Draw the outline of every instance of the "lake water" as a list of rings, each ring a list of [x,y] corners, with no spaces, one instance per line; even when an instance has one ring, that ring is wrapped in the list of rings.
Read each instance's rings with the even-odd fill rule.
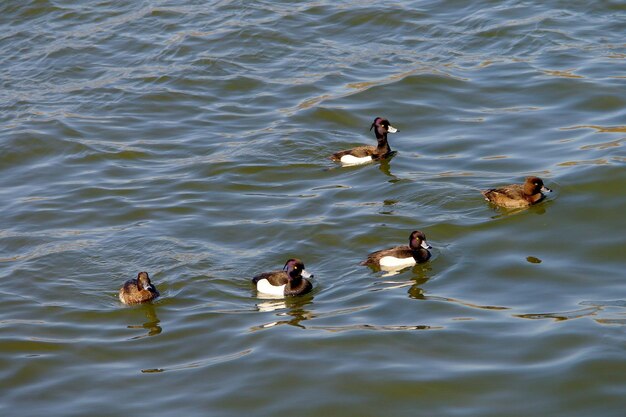
[[[114,1],[26,0],[0,3],[0,305],[0,415],[5,416],[280,416],[623,416],[626,405],[626,152],[626,4],[622,1],[406,1]],[[256,273],[280,268],[289,257],[300,257],[315,276],[313,293],[284,300],[259,298],[249,280]],[[431,261],[392,275],[358,265],[371,251],[406,243],[411,230],[423,230],[433,248]],[[332,152],[376,141],[368,129],[376,116],[385,116],[401,131],[388,137],[395,156],[378,163],[342,169],[327,159]],[[553,191],[546,201],[521,212],[496,209],[483,200],[479,190],[522,181],[528,175],[539,175]],[[117,300],[118,287],[146,269],[163,296],[153,304],[125,307]]]

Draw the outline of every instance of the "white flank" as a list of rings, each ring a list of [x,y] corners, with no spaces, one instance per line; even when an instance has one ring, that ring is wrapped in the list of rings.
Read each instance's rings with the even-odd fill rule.
[[[284,291],[285,285],[279,286],[275,286],[271,285],[267,279],[262,279],[257,282],[257,291],[266,294],[284,296]]]
[[[363,157],[359,158],[352,155],[343,155],[345,156],[341,157],[340,162],[344,165],[355,165],[364,164],[372,161],[372,157],[371,156]]]
[[[412,257],[404,258],[398,258],[391,256],[385,256],[380,259],[380,267],[386,269],[398,269],[411,266],[416,264],[416,260]]]

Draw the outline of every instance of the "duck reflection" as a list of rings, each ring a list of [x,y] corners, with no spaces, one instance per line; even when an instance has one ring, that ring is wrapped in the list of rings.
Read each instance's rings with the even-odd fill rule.
[[[514,208],[494,207],[493,210],[497,213],[490,217],[493,219],[497,219],[526,212],[538,215],[542,215],[546,213],[546,208],[552,201],[547,201],[540,205],[535,205],[528,207],[518,208]]]
[[[381,172],[387,176],[392,178],[391,182],[395,182],[395,180],[398,180],[397,177],[390,172],[390,161],[394,158],[397,153],[396,151],[392,151],[388,156],[381,160],[380,161],[379,168]]]
[[[155,306],[151,304],[147,304],[140,306],[145,315],[147,321],[140,325],[128,325],[127,328],[134,329],[146,329],[148,332],[145,334],[133,337],[130,339],[138,339],[150,336],[154,336],[159,334],[163,331],[160,325],[159,326],[160,321],[156,313]]]
[[[431,268],[419,264],[413,266],[411,269],[412,277],[408,280],[405,279],[401,280],[393,280],[387,279],[377,282],[375,288],[371,289],[371,291],[383,291],[409,287],[407,291],[410,298],[417,299],[425,299],[424,290],[420,287],[424,284],[431,278]],[[387,277],[395,275],[410,268],[404,268],[390,275],[388,271],[381,277]]]
[[[259,312],[268,312],[282,310],[275,315],[284,319],[274,321],[257,326],[254,326],[250,329],[253,331],[265,329],[279,325],[290,325],[304,329],[305,327],[301,322],[314,318],[315,316],[312,312],[304,308],[307,304],[312,304],[313,297],[291,297],[280,300],[266,300],[261,302],[256,305]]]
[[[422,279],[413,279],[412,284],[407,291],[409,298],[413,299],[422,300],[426,300],[425,292],[421,286],[428,281],[428,277]]]

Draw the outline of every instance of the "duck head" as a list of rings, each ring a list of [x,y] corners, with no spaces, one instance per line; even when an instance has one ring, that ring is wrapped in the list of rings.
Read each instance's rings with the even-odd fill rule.
[[[534,195],[543,192],[552,192],[552,190],[546,187],[543,182],[539,177],[534,176],[530,176],[526,178],[524,185],[524,194],[529,195]]]
[[[388,120],[380,117],[377,117],[371,125],[370,130],[375,129],[375,133],[377,138],[382,138],[387,136],[387,133],[395,133],[399,131],[399,130],[392,126],[390,124]]]
[[[157,291],[153,284],[151,282],[148,273],[144,271],[145,272],[139,272],[137,279],[138,285],[138,289],[141,290],[147,290],[153,293],[156,293]]]
[[[410,236],[409,241],[409,247],[414,250],[422,248],[427,250],[433,248],[426,242],[426,237],[424,233],[420,231],[413,231]]]
[[[291,258],[284,264],[283,270],[286,271],[290,280],[300,278],[300,277],[307,278],[313,278],[314,276],[306,271],[304,263],[299,259],[295,258]]]

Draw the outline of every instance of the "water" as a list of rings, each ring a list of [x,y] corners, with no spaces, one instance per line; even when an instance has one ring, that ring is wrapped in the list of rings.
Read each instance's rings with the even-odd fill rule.
[[[626,103],[626,7],[623,2],[459,2],[91,1],[82,2],[33,0],[0,4],[0,171],[4,182],[0,190],[0,415],[7,416],[215,415],[470,416],[623,416],[626,399],[624,248]],[[281,267],[288,257],[299,256],[316,276],[312,294],[287,300],[259,299],[248,281],[256,273]],[[434,249],[432,261],[390,276],[357,265],[369,252],[405,242],[415,228],[424,231]],[[517,213],[490,208],[477,190],[521,181],[529,174],[539,175],[555,192],[542,204]],[[375,116],[385,116],[401,131],[389,137],[396,154],[386,162],[342,169],[326,159],[333,151],[375,142],[369,127]],[[118,287],[147,269],[163,296],[153,304],[127,308],[115,298]]]

